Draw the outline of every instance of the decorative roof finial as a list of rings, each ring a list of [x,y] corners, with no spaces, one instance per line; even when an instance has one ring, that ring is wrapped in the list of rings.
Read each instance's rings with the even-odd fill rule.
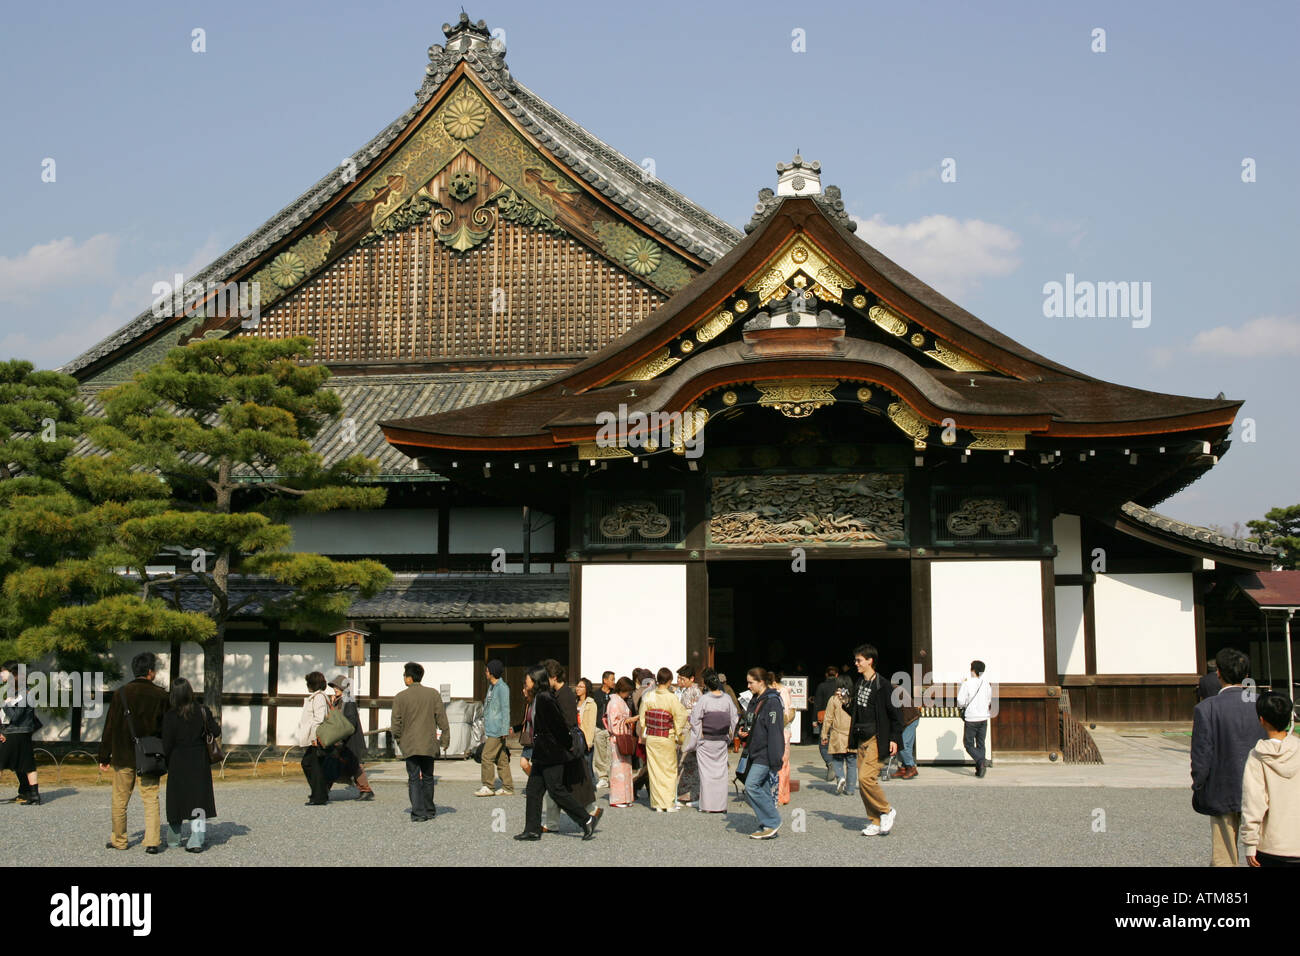
[[[474,23],[463,9],[455,25],[444,23],[442,29],[446,37],[445,45],[434,44],[428,49],[429,65],[426,70],[426,79],[416,96],[424,100],[438,88],[459,62],[466,61],[487,79],[500,82],[510,91],[516,88],[505,62],[504,30],[490,31],[485,21],[481,19]]]
[[[821,165],[818,161],[806,162],[797,151],[790,163],[777,163],[778,183],[775,191],[769,188],[760,190],[754,214],[745,228],[745,233],[752,233],[786,197],[804,197],[813,199],[827,216],[851,232],[856,231],[857,223],[846,212],[839,188],[835,186],[822,187],[820,175]]]

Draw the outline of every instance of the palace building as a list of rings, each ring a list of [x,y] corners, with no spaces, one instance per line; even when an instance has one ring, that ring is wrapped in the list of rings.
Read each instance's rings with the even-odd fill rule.
[[[549,655],[568,660],[573,677],[712,661],[737,684],[754,663],[814,677],[867,640],[881,649],[880,669],[926,683],[960,680],[978,657],[1001,689],[991,737],[995,750],[1059,755],[1070,720],[1187,720],[1204,659],[1233,634],[1207,637],[1206,595],[1243,573],[1270,570],[1270,549],[1173,521],[1150,510],[1209,470],[1225,452],[1240,401],[1161,394],[1102,381],[1031,351],[967,312],[857,238],[837,188],[822,184],[819,165],[794,156],[740,232],[654,178],[515,80],[487,26],[463,15],[434,48],[415,104],[354,155],[355,170],[335,170],[194,279],[200,282],[259,282],[261,318],[146,313],[68,364],[89,399],[186,342],[219,336],[313,337],[346,411],[315,443],[327,462],[360,452],[377,458],[390,496],[383,511],[295,518],[294,548],[342,557],[377,556],[398,574],[384,595],[352,605],[352,624],[370,633],[358,696],[373,729],[384,726],[405,660],[420,660],[450,697],[482,697],[482,662],[502,657],[514,688],[524,666]],[[307,671],[334,673],[332,640],[282,631],[252,606],[227,635],[225,722],[230,743],[290,743]],[[937,716],[919,734],[922,756],[957,756],[950,725]],[[172,671],[202,681],[198,647],[160,647]]]

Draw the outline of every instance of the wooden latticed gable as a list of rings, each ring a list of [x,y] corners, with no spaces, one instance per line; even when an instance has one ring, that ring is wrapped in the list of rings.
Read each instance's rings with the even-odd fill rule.
[[[181,309],[151,310],[65,366],[65,370],[101,385],[123,380],[180,342],[223,335],[287,336],[308,333],[320,340],[318,359],[337,366],[545,360],[559,368],[604,346],[646,316],[740,238],[739,232],[670,189],[513,80],[503,52],[482,21],[472,24],[464,13],[456,26],[444,25],[447,45],[430,47],[430,66],[416,104],[361,151],[194,279],[202,292],[186,295]],[[238,283],[256,288],[257,317],[229,313],[211,287]]]

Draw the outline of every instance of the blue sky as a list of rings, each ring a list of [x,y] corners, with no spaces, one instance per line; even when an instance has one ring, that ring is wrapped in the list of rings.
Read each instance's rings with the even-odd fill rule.
[[[774,164],[800,149],[843,194],[864,238],[987,322],[1057,361],[1105,379],[1157,391],[1244,399],[1256,441],[1240,441],[1210,474],[1160,508],[1176,518],[1231,527],[1277,505],[1298,503],[1294,369],[1300,353],[1300,185],[1300,66],[1294,54],[1300,7],[1292,3],[911,4],[749,3],[591,4],[477,3],[466,12],[504,30],[509,65],[516,78],[637,162],[653,159],[657,176],[738,227],[748,220],[758,189],[775,183]],[[0,353],[56,367],[148,307],[152,282],[197,270],[275,213],[409,106],[442,23],[460,14],[457,3],[326,3],[139,3],[9,7],[0,39],[0,175],[9,198],[0,219]],[[1045,318],[1043,286],[1069,273],[1079,280],[1151,282],[1151,324],[1143,329],[1124,319]],[[955,159],[956,182],[940,182],[941,163]],[[193,29],[206,32],[206,53],[191,52]],[[55,182],[40,179],[45,158],[55,159]],[[1246,158],[1254,159],[1256,182],[1241,181]],[[1093,52],[1095,29],[1105,30],[1105,52]]]

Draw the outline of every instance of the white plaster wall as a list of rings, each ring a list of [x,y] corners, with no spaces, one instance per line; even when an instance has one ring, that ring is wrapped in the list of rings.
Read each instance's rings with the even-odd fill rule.
[[[1183,572],[1151,574],[1098,574],[1094,587],[1094,600],[1096,619],[1097,669],[1099,674],[1199,673],[1196,651],[1195,616],[1192,573]]]
[[[449,550],[453,553],[490,554],[493,549],[501,548],[508,552],[521,552],[523,547],[522,507],[484,507],[480,508],[453,508],[450,513]],[[549,552],[554,549],[554,521],[551,516],[535,510],[531,512],[532,531],[530,548],[533,553]]]
[[[970,660],[977,659],[986,663],[988,679],[997,683],[1044,683],[1042,579],[1039,561],[983,560],[939,560],[931,562],[932,665],[936,681],[959,681],[969,675]]]
[[[425,667],[424,685],[442,691],[444,685],[450,685],[450,697],[472,698],[474,694],[474,644],[409,644],[391,643],[385,639],[381,646],[379,673],[379,696],[394,696],[405,688],[403,677],[404,664],[415,661]]]
[[[1086,674],[1086,662],[1083,589],[1077,586],[1059,586],[1055,588],[1056,612],[1057,665],[1060,674]]]
[[[266,708],[261,706],[241,706],[227,705],[222,708],[221,718],[223,743],[234,745],[264,744],[266,736]],[[243,762],[242,758],[231,759],[231,766],[236,765],[236,761]],[[282,724],[284,714],[283,709],[278,722]],[[293,722],[296,727],[297,715],[295,711]]]
[[[1082,573],[1081,534],[1079,517],[1075,515],[1062,514],[1055,517],[1053,521],[1053,540],[1059,550],[1054,562],[1054,570],[1057,575],[1073,575]]]
[[[646,667],[653,671],[666,666],[674,670],[686,662],[686,566],[682,564],[601,564],[582,567],[581,602],[581,652],[580,673],[590,675],[612,670],[619,674],[630,674],[634,667]]]
[[[368,511],[340,511],[294,516],[288,522],[293,530],[292,550],[324,554],[436,554],[438,545],[438,513],[436,509],[383,509]]]

